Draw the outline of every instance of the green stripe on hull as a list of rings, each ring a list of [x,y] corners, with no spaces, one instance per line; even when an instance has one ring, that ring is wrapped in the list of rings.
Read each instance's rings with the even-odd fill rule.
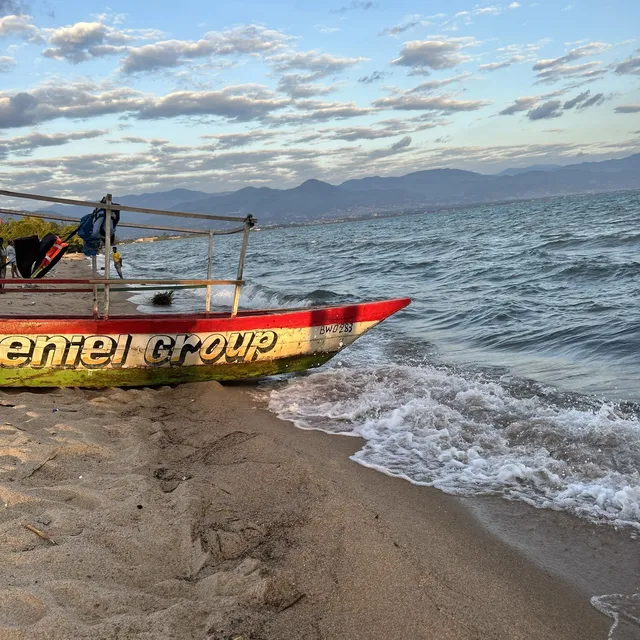
[[[133,368],[88,370],[84,369],[58,369],[0,368],[0,387],[97,387],[154,386],[189,382],[215,380],[226,381],[248,379],[301,371],[321,366],[334,356],[337,352],[291,357],[269,361],[216,365],[204,365],[183,367]]]

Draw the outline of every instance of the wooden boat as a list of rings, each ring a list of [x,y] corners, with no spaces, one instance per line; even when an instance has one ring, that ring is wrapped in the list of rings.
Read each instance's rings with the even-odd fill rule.
[[[299,371],[322,365],[374,326],[409,303],[408,298],[329,308],[240,312],[233,318],[229,314],[189,315],[133,316],[104,319],[58,318],[36,319],[20,318],[0,320],[0,386],[90,387],[157,385],[199,380],[233,380]]]
[[[248,219],[242,218],[244,234],[236,281],[211,280],[212,230],[198,232],[210,235],[208,279],[164,281],[164,280],[119,280],[118,283],[166,288],[170,284],[207,287],[206,312],[197,314],[142,314],[136,316],[109,316],[109,291],[117,283],[109,278],[109,263],[105,264],[105,278],[97,278],[94,259],[94,278],[84,280],[43,280],[44,291],[94,292],[94,317],[0,317],[0,387],[81,387],[164,385],[197,380],[236,380],[300,371],[320,366],[380,322],[411,303],[408,298],[308,309],[238,310],[240,290],[250,226]],[[223,284],[236,286],[231,312],[210,312],[210,287]],[[0,191],[0,195],[78,204],[78,201]],[[123,210],[160,213],[159,210],[117,206]],[[98,310],[98,290],[105,292],[102,314]],[[0,213],[34,215],[34,213],[0,209]],[[106,228],[105,253],[109,255],[110,230]],[[2,280],[5,285],[14,284],[14,290],[35,292],[37,289],[15,289],[15,280]],[[194,230],[159,227],[164,230],[195,233]],[[104,203],[81,203],[87,206],[105,206]],[[221,219],[203,214],[185,215]],[[162,212],[165,215],[179,215],[180,212]],[[107,196],[107,212],[112,200]],[[62,217],[38,214],[56,219]]]

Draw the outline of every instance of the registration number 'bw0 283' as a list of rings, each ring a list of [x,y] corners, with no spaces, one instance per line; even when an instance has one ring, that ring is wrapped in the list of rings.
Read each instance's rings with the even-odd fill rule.
[[[338,334],[351,333],[353,330],[353,323],[346,323],[342,324],[337,324],[322,326],[319,327],[319,331],[320,335]]]

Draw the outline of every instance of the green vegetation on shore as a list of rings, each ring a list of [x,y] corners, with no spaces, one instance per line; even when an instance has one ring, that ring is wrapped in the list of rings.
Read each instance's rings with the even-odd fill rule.
[[[41,239],[49,233],[53,233],[64,239],[77,228],[77,224],[62,224],[33,217],[24,217],[19,219],[5,219],[0,226],[0,237],[4,237],[5,243],[9,240],[33,235],[37,235]],[[70,252],[77,252],[81,251],[83,244],[81,239],[76,235],[68,241]]]

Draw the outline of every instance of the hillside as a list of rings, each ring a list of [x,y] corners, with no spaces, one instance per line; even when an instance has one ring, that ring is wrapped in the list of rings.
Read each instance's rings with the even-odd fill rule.
[[[528,169],[508,169],[497,175],[488,175],[453,169],[439,169],[420,171],[397,177],[383,177],[377,176],[348,180],[338,186],[312,179],[290,189],[257,188],[249,186],[234,192],[212,194],[184,189],[113,197],[115,202],[135,206],[190,211],[224,215],[253,213],[262,225],[300,223],[340,218],[359,217],[420,207],[472,205],[491,202],[640,188],[640,153],[622,159],[582,163],[565,166],[542,165]],[[132,213],[125,216],[127,221],[149,224],[158,218],[154,216]],[[82,215],[75,208],[55,206],[47,210],[74,215]],[[183,220],[181,226],[198,226],[199,220]],[[171,224],[167,218],[162,218],[164,224]]]

